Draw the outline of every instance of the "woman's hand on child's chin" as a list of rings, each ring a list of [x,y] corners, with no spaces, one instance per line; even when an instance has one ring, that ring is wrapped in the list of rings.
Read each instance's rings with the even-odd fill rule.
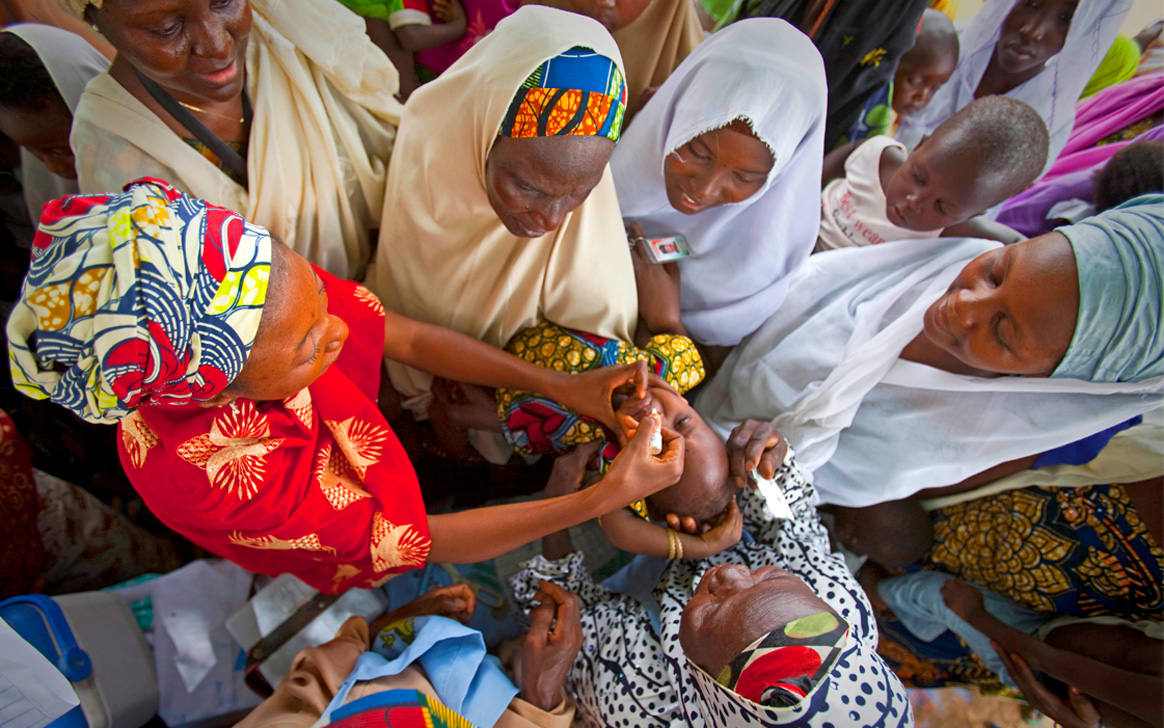
[[[612,462],[605,476],[594,488],[606,495],[609,506],[604,512],[609,512],[651,495],[678,482],[683,472],[684,454],[684,440],[680,434],[661,426],[661,416],[655,414],[645,419]],[[660,427],[664,447],[659,455],[653,457],[649,452],[650,440],[655,427]]]
[[[558,392],[548,392],[551,398],[581,414],[596,420],[615,433],[622,432],[611,401],[615,392],[625,388],[629,389],[631,397],[643,397],[650,380],[646,360],[641,360],[630,364],[605,367],[574,375],[562,374]]]
[[[703,545],[703,549],[697,549],[697,553],[688,555],[688,558],[697,559],[707,558],[735,545],[741,539],[743,523],[742,514],[734,498],[724,512],[717,517],[711,528],[699,537]]]

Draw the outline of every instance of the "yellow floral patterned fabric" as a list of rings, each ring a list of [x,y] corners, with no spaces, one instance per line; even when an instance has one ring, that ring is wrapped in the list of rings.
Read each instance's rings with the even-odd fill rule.
[[[578,373],[602,367],[648,360],[651,370],[683,394],[701,382],[705,374],[702,360],[693,342],[685,336],[661,335],[653,337],[643,350],[628,343],[575,331],[546,322],[520,332],[511,340],[506,350],[538,366],[564,372]],[[618,452],[617,442],[608,441],[601,425],[549,399],[529,392],[497,389],[498,414],[507,442],[520,454],[531,455],[565,451],[577,445],[597,440],[604,442],[600,455],[602,472]],[[646,505],[640,502],[631,506],[641,517],[646,517]]]
[[[1029,608],[1054,616],[1098,617],[1112,616],[1131,621],[1164,621],[1164,549],[1156,543],[1122,485],[1098,485],[1079,488],[1027,487],[947,507],[934,513],[935,544],[925,568],[944,571],[987,588]],[[879,619],[881,639],[877,650],[907,684],[921,688],[970,683],[993,693],[1004,690],[999,681],[953,633],[947,632],[932,642],[921,642],[894,619]]]

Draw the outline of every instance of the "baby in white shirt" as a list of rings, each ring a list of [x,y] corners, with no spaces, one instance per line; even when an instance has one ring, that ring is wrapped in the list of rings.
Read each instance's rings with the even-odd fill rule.
[[[908,155],[903,145],[885,136],[872,137],[845,154],[844,176],[829,182],[822,192],[822,212],[817,251],[939,236],[981,237],[1015,243],[1023,237],[1008,228],[978,216],[1026,188],[1042,173],[1048,153],[1049,139],[1045,124],[1033,107],[1005,96],[991,96],[976,100],[950,117]],[[830,154],[825,161],[825,169],[838,166],[842,160]]]

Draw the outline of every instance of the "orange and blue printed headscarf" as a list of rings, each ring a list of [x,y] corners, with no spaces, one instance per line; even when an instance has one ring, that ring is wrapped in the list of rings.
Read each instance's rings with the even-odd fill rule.
[[[822,612],[797,619],[765,635],[747,647],[722,670],[716,681],[747,700],[770,707],[789,707],[803,702],[831,670],[842,652],[847,641],[850,626],[844,619],[829,611]]]
[[[258,330],[270,274],[271,238],[265,229],[248,223],[238,214],[183,194],[164,182],[146,177],[130,184],[121,193],[71,196],[46,204],[34,242],[30,269],[8,324],[9,354],[14,384],[19,391],[35,399],[51,399],[89,422],[114,423],[142,404],[179,404],[206,401],[225,388],[241,372]]]
[[[602,136],[617,142],[621,131],[626,101],[626,90],[623,75],[614,61],[587,48],[575,47],[539,65],[521,85],[511,103],[497,135],[506,137],[523,138],[563,135]]]

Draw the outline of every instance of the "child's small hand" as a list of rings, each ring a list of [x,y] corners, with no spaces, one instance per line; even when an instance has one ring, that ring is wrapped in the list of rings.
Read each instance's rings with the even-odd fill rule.
[[[945,583],[940,590],[946,606],[963,619],[968,620],[973,616],[985,610],[982,592],[960,579],[953,579]]]
[[[558,457],[554,462],[551,473],[543,492],[546,497],[553,497],[572,494],[581,488],[587,466],[597,455],[601,447],[601,442],[593,441],[576,447],[569,452]]]
[[[458,0],[433,0],[433,12],[440,21],[446,23],[450,23],[465,15],[463,8]]]
[[[742,534],[743,518],[735,499],[733,498],[724,512],[718,516],[711,528],[698,537],[702,546],[686,554],[687,558],[696,559],[707,558],[732,546],[740,540]]]

